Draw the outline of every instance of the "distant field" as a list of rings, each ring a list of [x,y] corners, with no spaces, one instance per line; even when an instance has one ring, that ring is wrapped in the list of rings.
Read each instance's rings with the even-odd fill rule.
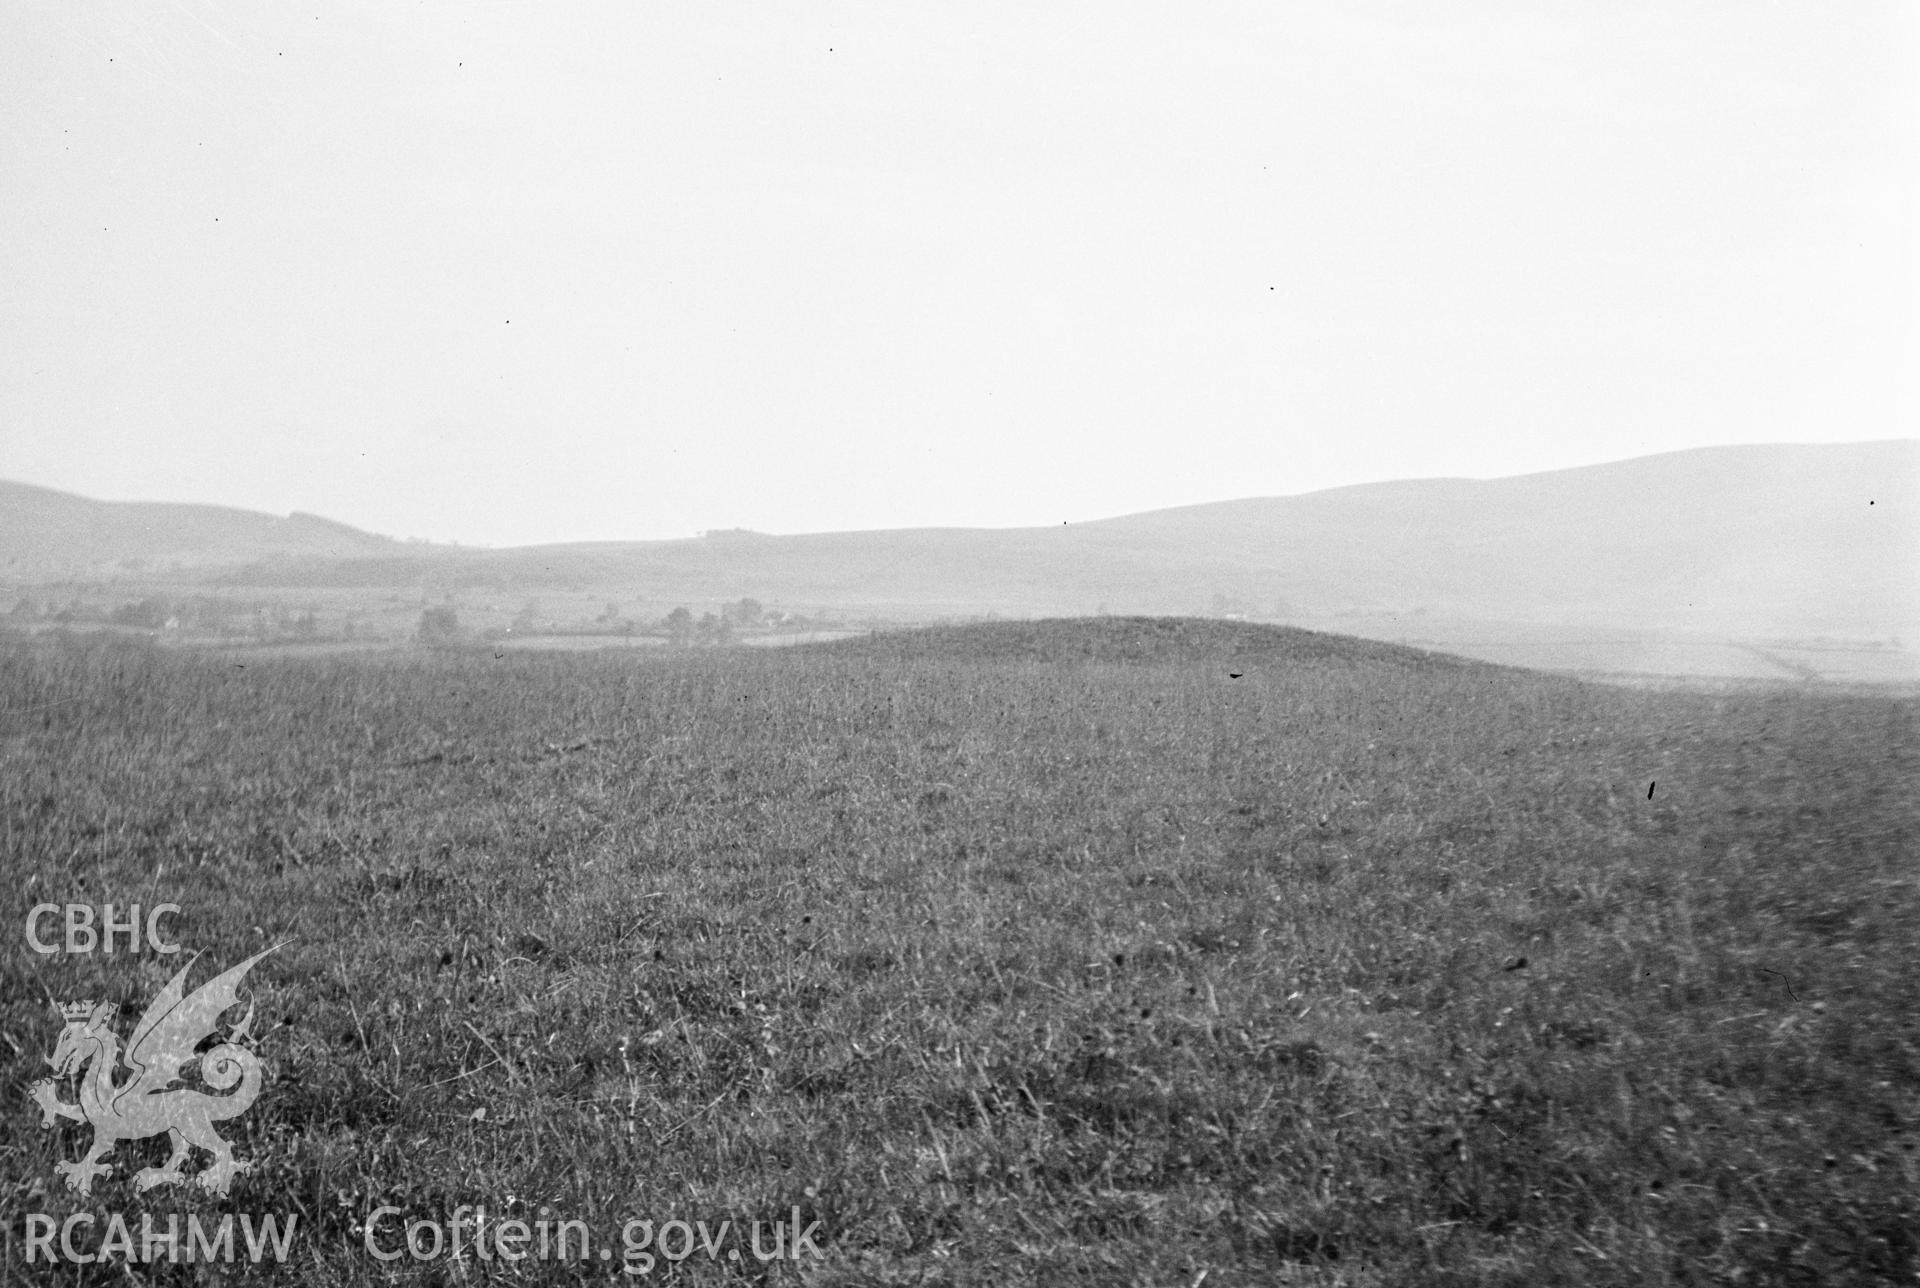
[[[1305,623],[1322,630],[1396,641],[1509,666],[1601,677],[1661,678],[1666,680],[1816,682],[1920,688],[1920,657],[1889,638],[1836,641],[1812,639],[1745,639],[1735,630],[1714,634],[1532,622],[1503,622],[1382,614],[1362,617],[1313,619]]]
[[[491,646],[497,650],[526,651],[565,651],[578,652],[611,649],[653,648],[666,646],[667,641],[653,636],[623,635],[536,635],[505,637],[493,642]]]
[[[797,633],[783,633],[743,636],[738,642],[748,647],[776,648],[807,644],[818,644],[859,637],[868,633],[864,630],[823,630]]]
[[[623,1220],[816,1221],[824,1260],[774,1266],[695,1253],[652,1274],[689,1283],[1262,1285],[1891,1283],[1920,1274],[1920,701],[1799,689],[1713,694],[1604,687],[1328,635],[1211,621],[1118,618],[942,628],[789,648],[566,652],[460,650],[249,658],[48,636],[0,651],[0,825],[10,926],[37,903],[179,903],[171,933],[212,970],[284,941],[252,974],[266,1091],[227,1131],[253,1168],[226,1199],[129,1183],[165,1146],[124,1144],[89,1202],[62,1189],[53,1166],[86,1148],[78,1123],[45,1132],[23,1088],[43,1076],[59,1023],[46,999],[110,999],[123,1035],[182,958],[0,954],[0,1214],[16,1279],[27,1213],[298,1213],[297,1254],[248,1282],[606,1282],[622,1264],[374,1261],[359,1224],[382,1205],[443,1222],[461,1205],[580,1219],[617,1248]],[[58,1283],[127,1283],[121,1266],[63,1267]],[[137,1266],[142,1283],[204,1283],[196,1266]]]

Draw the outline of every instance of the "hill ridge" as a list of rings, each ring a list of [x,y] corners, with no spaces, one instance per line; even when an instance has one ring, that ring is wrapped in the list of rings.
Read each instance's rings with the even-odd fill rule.
[[[225,587],[493,591],[506,597],[579,592],[613,600],[714,605],[746,596],[785,607],[912,618],[957,615],[1190,614],[1285,619],[1390,615],[1723,632],[1749,637],[1920,635],[1920,440],[1890,439],[1848,444],[1723,445],[1493,479],[1392,480],[1278,497],[1245,497],[1041,528],[925,528],[555,544],[492,549],[397,543],[326,519],[142,502],[94,502],[30,485],[0,484],[0,577],[24,584],[46,576],[109,575],[139,567],[188,578],[216,571]]]

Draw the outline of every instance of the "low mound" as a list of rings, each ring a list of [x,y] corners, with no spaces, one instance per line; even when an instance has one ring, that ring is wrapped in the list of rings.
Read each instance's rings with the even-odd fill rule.
[[[1289,627],[1187,617],[1095,617],[988,622],[893,631],[802,647],[839,655],[901,660],[930,658],[975,661],[1087,662],[1145,664],[1205,661],[1231,665],[1340,662],[1393,664],[1418,669],[1457,669],[1484,664],[1393,644]]]

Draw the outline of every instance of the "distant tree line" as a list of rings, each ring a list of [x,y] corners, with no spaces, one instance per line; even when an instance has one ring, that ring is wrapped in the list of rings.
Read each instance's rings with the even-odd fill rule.
[[[748,597],[722,605],[719,613],[705,612],[697,617],[685,606],[676,607],[662,621],[661,626],[670,644],[677,647],[716,646],[731,643],[737,629],[756,629],[765,623],[767,614],[764,605],[758,600]]]
[[[512,618],[505,633],[516,636],[543,635],[650,635],[663,638],[673,647],[714,647],[734,643],[740,633],[805,629],[814,624],[794,614],[770,612],[764,603],[749,596],[720,605],[717,611],[696,612],[686,605],[678,606],[657,620],[638,619],[622,612],[619,603],[608,603],[591,621],[584,615],[556,620],[544,613],[538,600],[527,601]],[[421,644],[443,646],[459,642],[473,633],[463,626],[452,603],[423,609],[415,637]]]

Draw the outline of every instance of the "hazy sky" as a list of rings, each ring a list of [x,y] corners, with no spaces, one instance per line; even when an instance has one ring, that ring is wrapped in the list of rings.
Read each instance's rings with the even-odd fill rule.
[[[1857,440],[1915,433],[1920,141],[1912,3],[1673,2],[1102,4],[322,3],[246,0],[9,0],[0,21],[0,476],[107,498],[189,500],[324,514],[381,532],[484,543],[904,526],[1048,523],[1392,477],[1511,474],[1716,442]]]

